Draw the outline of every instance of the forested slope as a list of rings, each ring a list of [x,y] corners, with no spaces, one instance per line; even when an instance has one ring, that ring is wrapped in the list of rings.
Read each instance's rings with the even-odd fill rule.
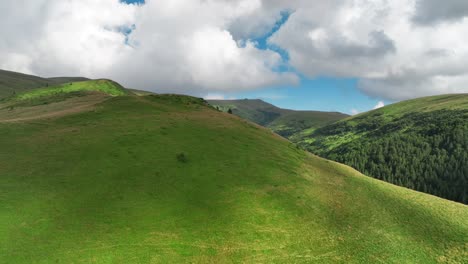
[[[299,140],[299,143],[312,152],[322,156],[351,166],[367,175],[396,184],[467,204],[468,192],[468,94],[463,94],[428,97],[399,103],[353,117],[316,130]]]

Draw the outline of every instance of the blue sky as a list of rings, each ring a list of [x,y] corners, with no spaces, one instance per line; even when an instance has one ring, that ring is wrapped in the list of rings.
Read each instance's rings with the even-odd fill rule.
[[[0,10],[5,10],[3,33],[8,36],[8,41],[0,42],[0,68],[41,76],[81,76],[112,79],[127,87],[161,93],[178,93],[207,98],[259,98],[284,108],[307,110],[338,111],[346,113],[362,112],[384,104],[425,96],[468,92],[468,10],[457,9],[461,0],[452,0],[446,5],[450,10],[440,8],[439,1],[427,0],[410,1],[383,1],[386,5],[376,5],[366,1],[351,1],[231,0],[227,1],[171,0],[127,0],[77,1],[47,1],[42,5],[31,5],[28,14],[35,14],[26,18],[16,6],[0,0]],[[69,14],[70,8],[77,11]]]
[[[308,79],[293,69],[283,69],[295,72],[301,77],[299,86],[287,86],[273,87],[262,90],[234,94],[232,97],[241,98],[259,98],[280,107],[290,109],[303,110],[337,111],[350,114],[367,111],[375,107],[379,101],[384,101],[368,97],[357,89],[357,79],[341,79],[320,77],[322,78]],[[290,15],[288,12],[283,12],[279,20],[270,32],[254,41],[257,42],[260,49],[270,49],[279,53],[285,62],[289,60],[287,52],[279,48],[268,43],[268,38],[281,28],[282,25],[286,23]]]
[[[336,111],[350,114],[357,113],[354,111],[363,112],[374,108],[380,100],[387,104],[392,103],[389,101],[372,98],[365,95],[357,89],[357,79],[318,78],[314,80],[303,78],[298,86],[273,87],[255,91],[231,94],[226,96],[228,98],[259,98],[280,107],[289,109],[302,110]]]
[[[224,95],[227,98],[259,98],[280,107],[289,109],[302,110],[336,111],[351,114],[355,114],[359,112],[364,112],[374,108],[380,102],[387,104],[392,103],[387,100],[381,100],[364,95],[357,87],[357,79],[351,78],[330,78],[322,77],[311,79],[305,77],[298,72],[293,68],[285,68],[280,70],[296,72],[301,77],[299,85],[295,86],[287,86],[271,87],[264,89],[254,91],[235,93]],[[268,39],[286,23],[290,15],[288,12],[282,12],[280,18],[270,32],[256,39],[252,39],[257,43],[257,47],[261,49],[268,49],[273,50],[279,53],[286,65],[289,59],[287,52],[275,46],[268,43]]]
[[[288,86],[270,87],[263,89],[245,92],[229,93],[219,94],[227,99],[231,98],[241,99],[245,98],[254,99],[258,98],[283,108],[301,110],[336,111],[351,114],[367,111],[375,107],[380,100],[386,104],[390,103],[389,101],[381,100],[364,95],[357,87],[357,79],[318,78],[310,79],[302,76],[299,85],[295,86]],[[281,13],[281,17],[270,31],[267,34],[251,41],[257,42],[257,48],[274,50],[280,54],[285,62],[289,60],[287,52],[275,46],[268,43],[268,38],[281,28],[282,25],[287,22],[290,15],[287,11]],[[125,0],[122,2],[144,4],[144,0]],[[289,68],[279,69],[281,71],[292,71],[297,73],[294,69]]]
[[[142,4],[146,1],[144,0],[121,0],[121,2],[130,3],[128,4],[137,3]]]

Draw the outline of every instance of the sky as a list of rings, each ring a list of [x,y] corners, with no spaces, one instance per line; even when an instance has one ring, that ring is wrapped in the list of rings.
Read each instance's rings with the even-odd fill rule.
[[[284,108],[305,110],[339,111],[353,115],[402,100],[431,95],[468,92],[468,0],[247,0],[151,0],[141,1],[99,0],[1,0],[0,5],[0,69],[17,71],[46,77],[57,76],[83,76],[91,78],[110,78],[127,87],[162,93],[181,93],[212,99],[259,98]]]

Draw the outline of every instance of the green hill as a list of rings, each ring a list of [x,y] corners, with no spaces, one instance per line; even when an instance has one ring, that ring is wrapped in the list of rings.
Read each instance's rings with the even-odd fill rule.
[[[209,100],[208,102],[216,108],[226,113],[230,109],[233,114],[253,122],[271,129],[276,133],[282,136],[293,140],[298,137],[301,132],[308,129],[321,127],[349,116],[348,115],[336,112],[304,111],[297,111],[279,108],[275,106],[258,99],[255,100],[247,99],[241,100]]]
[[[87,90],[85,94],[67,93],[72,96],[57,97],[49,92],[50,103],[17,105],[13,111],[30,113],[28,119],[4,119],[5,111],[0,114],[0,155],[0,263],[287,263],[463,263],[468,257],[468,206],[396,186],[367,177],[346,166],[310,155],[284,139],[263,128],[234,116],[213,110],[201,99],[177,95],[113,96]],[[70,112],[63,111],[90,100],[86,107]],[[57,115],[40,115],[45,109]],[[22,95],[29,98],[38,92]]]
[[[347,164],[370,176],[413,189],[467,204],[468,198],[468,94],[458,94],[427,97],[398,103],[376,110],[349,118],[302,135],[298,142],[309,150],[321,156]]]
[[[23,93],[18,94],[12,97],[12,100],[19,101],[23,101],[34,100],[42,98],[47,98],[65,95],[80,92],[99,92],[104,93],[111,96],[119,96],[128,94],[128,92],[121,86],[119,84],[109,80],[94,80],[90,81],[86,81],[73,83],[68,83],[55,86],[37,89]]]
[[[23,92],[27,90],[42,87],[49,85],[51,86],[65,83],[83,81],[87,80],[86,78],[78,77],[67,77],[45,78],[10,71],[0,70],[0,98],[11,96],[17,93]]]
[[[113,96],[120,96],[134,94],[125,89],[118,83],[108,80],[92,80],[79,82],[62,84],[56,86],[39,88],[17,94],[0,100],[0,121],[23,121],[33,119],[58,116],[80,111],[91,108],[92,106],[105,100]]]

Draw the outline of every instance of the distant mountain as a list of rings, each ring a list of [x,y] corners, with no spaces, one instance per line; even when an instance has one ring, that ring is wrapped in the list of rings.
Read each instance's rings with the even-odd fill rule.
[[[399,185],[463,203],[468,203],[468,94],[455,94],[420,98],[390,105],[383,108],[351,117],[327,126],[303,134],[296,141],[315,154],[349,165],[367,175]]]
[[[0,70],[0,98],[7,97],[17,93],[36,88],[61,84],[71,82],[75,82],[88,80],[87,78],[79,77],[66,77],[44,78],[36,76],[19,73],[10,71]]]
[[[233,114],[253,122],[271,129],[276,133],[291,140],[299,136],[297,135],[305,130],[317,128],[337,121],[349,116],[343,113],[333,112],[307,111],[298,111],[279,108],[273,105],[258,99],[254,100],[250,99],[244,99],[242,100],[207,100],[210,104],[221,111],[226,112],[230,109]]]
[[[396,186],[367,177],[347,166],[311,155],[270,131],[234,116],[214,110],[203,99],[177,95],[137,95],[108,80],[94,80],[40,88],[16,94],[0,102],[0,263],[317,263],[465,263],[468,232],[468,206]]]

